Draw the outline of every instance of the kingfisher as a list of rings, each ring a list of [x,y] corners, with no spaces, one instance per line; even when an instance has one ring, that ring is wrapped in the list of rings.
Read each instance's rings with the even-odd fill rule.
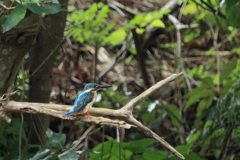
[[[102,89],[104,88],[108,88],[112,86],[110,85],[102,85],[95,83],[90,83],[86,84],[83,90],[78,96],[75,100],[74,104],[70,111],[64,114],[67,115],[78,112],[82,111],[85,115],[85,112],[88,116],[92,116],[89,113],[89,111],[92,106],[95,102],[97,97],[97,91]]]

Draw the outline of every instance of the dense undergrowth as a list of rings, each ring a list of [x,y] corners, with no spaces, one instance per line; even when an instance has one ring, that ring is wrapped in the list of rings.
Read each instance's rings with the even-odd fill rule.
[[[101,93],[99,97],[101,101],[96,103],[93,107],[100,107],[118,109],[147,88],[148,84],[153,84],[175,72],[184,72],[184,77],[165,86],[158,92],[139,104],[134,113],[135,117],[175,147],[185,158],[198,160],[207,159],[238,159],[240,142],[239,121],[240,92],[239,29],[240,22],[238,15],[239,0],[233,0],[224,2],[216,0],[189,0],[183,2],[177,11],[167,10],[153,10],[146,13],[137,12],[135,16],[131,14],[123,18],[114,9],[103,3],[94,3],[86,9],[80,9],[73,0],[69,5],[68,23],[65,31],[66,41],[56,60],[56,66],[53,71],[51,101],[55,103],[72,104],[74,99],[85,84],[94,80],[103,83],[113,84],[113,88]],[[82,134],[92,125],[86,123],[65,121],[52,118],[50,128],[46,133],[48,142],[46,146],[28,144],[28,134],[27,125],[22,118],[15,118],[11,125],[1,121],[0,130],[0,159],[89,159],[113,160],[124,159],[144,160],[153,159],[166,159],[173,160],[178,158],[169,154],[158,144],[144,136],[135,129],[127,130],[100,125],[96,125],[87,135]],[[28,86],[29,80],[27,69],[20,71],[14,86],[23,94],[15,98],[16,100],[27,101]],[[178,20],[177,24],[167,18],[170,13]],[[98,77],[113,63],[113,67],[103,76]],[[38,152],[30,152],[33,148]],[[80,143],[76,148],[75,143]]]

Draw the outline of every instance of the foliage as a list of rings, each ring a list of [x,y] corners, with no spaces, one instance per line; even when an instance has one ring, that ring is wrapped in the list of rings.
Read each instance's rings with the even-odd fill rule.
[[[65,134],[57,133],[53,133],[50,129],[48,130],[47,130],[46,134],[48,138],[48,145],[44,147],[40,147],[42,148],[29,160],[46,159],[50,159],[52,160],[57,159],[61,160],[68,159],[78,159],[80,158],[80,154],[74,151],[70,150],[65,150],[64,152],[65,147],[64,147],[66,140],[66,136]]]
[[[182,80],[179,88],[168,86],[169,92],[175,92],[165,99],[157,97],[156,99],[150,98],[141,102],[134,112],[134,116],[145,125],[159,134],[165,136],[164,138],[172,144],[176,144],[176,149],[188,159],[205,159],[210,155],[217,159],[226,149],[228,156],[237,156],[237,150],[232,149],[230,145],[235,146],[239,146],[240,135],[239,130],[240,81],[239,38],[239,0],[232,0],[226,1],[221,5],[219,0],[188,0],[185,7],[183,7],[183,23],[192,17],[189,25],[200,24],[198,28],[188,28],[181,32],[184,46],[180,46],[187,50],[191,50],[191,45],[201,39],[205,40],[210,39],[202,57],[208,60],[209,63],[192,65],[181,66],[186,73],[184,78],[190,81],[190,88],[188,92],[186,85]],[[69,6],[70,13],[67,18],[71,23],[68,27],[68,33],[77,41],[81,43],[89,43],[97,48],[101,46],[115,46],[122,42],[127,38],[132,38],[131,30],[135,28],[138,34],[145,34],[149,28],[155,27],[160,28],[166,28],[167,36],[175,32],[174,27],[168,25],[163,18],[169,11],[158,10],[147,13],[141,13],[136,15],[123,26],[117,28],[117,24],[108,22],[110,11],[108,5],[101,3],[95,3],[85,10],[76,11],[73,6]],[[99,143],[92,149],[81,151],[87,153],[91,159],[134,159],[138,160],[153,159],[178,159],[174,156],[170,155],[158,149],[153,140],[147,139],[137,132],[130,130],[125,136],[126,142],[119,143],[114,140],[109,140],[105,142]],[[26,133],[23,129],[21,134],[22,144],[22,156],[31,159],[76,159],[80,157],[79,152],[73,151],[65,147],[66,139],[66,135],[49,131],[47,132],[48,138],[48,146],[43,147],[27,144]],[[61,11],[59,4],[54,2],[51,6],[45,7],[38,1],[30,2],[26,1],[18,4],[12,11],[10,15],[4,17],[2,24],[4,32],[8,31],[23,19],[26,13],[26,8],[37,14],[47,13],[52,14]],[[11,147],[6,144],[18,144],[21,121],[14,120],[10,127],[4,123],[0,127],[0,137],[5,137],[0,139],[0,146],[4,152],[1,152],[1,157],[10,159],[18,157],[18,146]],[[115,90],[109,89],[101,94],[102,101],[95,104],[95,106],[118,109],[135,96],[125,96],[123,92],[119,92],[120,82],[115,85],[119,88]],[[174,38],[168,41],[155,44],[165,51],[173,51],[170,56],[175,58],[175,51],[178,46]],[[27,73],[21,72],[18,77],[16,86],[22,91],[21,85],[28,82],[22,77]],[[128,50],[132,53],[126,61],[131,64],[136,53],[136,48],[132,45]],[[213,36],[216,29],[219,35],[217,41],[220,46],[213,46]],[[219,55],[223,51],[228,51],[231,58],[226,58]],[[81,125],[80,132],[86,131],[86,125],[80,122],[76,122]],[[160,50],[153,54],[159,54],[164,61],[167,61]],[[154,66],[155,68],[166,69],[166,65],[163,64]],[[32,148],[38,148],[38,153],[32,153],[28,151]],[[183,96],[177,95],[174,89],[179,90]],[[220,64],[216,63],[218,55],[220,58]],[[183,54],[184,58],[194,58]],[[193,49],[197,49],[201,48],[201,44]],[[174,58],[172,65],[177,64]],[[151,49],[147,50],[151,55]],[[232,144],[226,143],[231,140]],[[22,124],[24,129],[25,124]]]
[[[201,117],[202,113],[209,107],[210,107],[214,100],[215,92],[215,85],[219,82],[222,87],[221,88],[221,92],[219,92],[220,96],[224,95],[228,93],[230,88],[231,88],[231,84],[235,82],[239,76],[237,76],[238,71],[239,73],[239,68],[235,68],[238,66],[236,65],[240,65],[240,61],[233,58],[228,65],[225,66],[222,70],[220,74],[219,81],[215,81],[214,79],[218,78],[217,75],[212,74],[208,73],[206,75],[201,73],[203,72],[202,71],[199,73],[203,75],[202,79],[202,83],[191,91],[185,96],[188,100],[185,106],[185,111],[193,104],[199,101],[197,109],[197,117]]]
[[[5,122],[1,122],[0,131],[0,146],[1,150],[0,155],[0,159],[28,159],[32,160],[45,159],[53,159],[51,160],[58,159],[62,160],[67,159],[77,159],[81,156],[77,152],[70,150],[68,150],[64,151],[65,147],[64,147],[66,140],[66,134],[54,133],[50,130],[47,131],[48,141],[48,145],[44,147],[42,147],[38,145],[34,145],[28,144],[27,140],[27,136],[25,131],[24,128],[27,128],[25,122],[20,122],[19,119],[13,119],[13,123],[9,126],[10,125]],[[38,150],[35,154],[31,150],[34,148]],[[21,155],[19,155],[19,151],[21,151]]]
[[[19,119],[13,119],[13,121],[11,125],[4,121],[1,121],[0,130],[0,146],[1,150],[0,154],[0,158],[9,159],[13,159],[13,158],[18,156],[18,148],[20,144],[22,149],[25,150],[28,148],[34,147],[36,146],[31,146],[27,145],[27,137],[26,133],[22,128],[26,126],[26,123],[21,122]],[[19,143],[20,141],[21,138],[21,143]],[[16,145],[17,144],[19,145]]]
[[[85,11],[81,10],[77,11],[79,12],[72,12],[74,13],[68,15],[68,19],[72,22],[74,26],[77,26],[77,28],[74,28],[74,32],[73,36],[77,41],[82,42],[87,41],[97,47],[103,46],[103,42],[106,37],[107,36],[109,31],[112,30],[115,24],[113,23],[107,24],[106,21],[107,15],[108,17],[109,8],[108,6],[103,4],[104,3],[98,3],[91,6],[90,6],[88,10]]]
[[[240,5],[239,0],[232,0],[230,1],[226,1],[226,12],[227,18],[226,16],[228,23],[229,21],[229,24],[235,27],[239,27],[240,26],[240,22],[238,21],[240,21],[239,16],[235,16],[240,14],[238,7],[239,9]]]
[[[239,90],[240,84],[239,86],[240,78],[231,86],[230,92],[226,93],[223,97],[219,99],[216,105],[210,109],[204,114],[201,115],[201,119],[206,119],[206,121],[204,122],[195,121],[195,124],[191,131],[191,134],[188,135],[187,142],[189,144],[194,144],[195,147],[200,147],[200,152],[199,150],[200,155],[204,155],[207,152],[213,152],[217,158],[222,151],[222,148],[228,148],[227,140],[230,140],[238,144],[240,139],[240,135],[236,130],[237,126],[239,126],[240,122],[238,116],[239,111],[240,94]]]
[[[15,8],[12,10],[10,15],[3,16],[2,22],[1,25],[3,29],[3,33],[8,31],[15,26],[25,17],[27,9],[31,10],[33,13],[40,14],[44,13],[47,14],[53,14],[58,13],[58,12],[63,10],[57,0],[54,1],[52,5],[47,5],[49,6],[44,7],[40,5],[42,2],[37,0],[37,1],[32,2],[30,1],[21,1],[20,3],[17,1],[20,4],[17,4]]]
[[[80,10],[76,12],[72,8],[68,8],[73,12],[69,14],[68,19],[73,23],[69,26],[69,30],[72,29],[72,25],[74,26],[74,34],[71,35],[78,41],[81,42],[88,42],[95,46],[99,47],[110,44],[113,45],[117,45],[125,39],[129,33],[132,28],[137,28],[137,32],[141,34],[145,31],[147,26],[158,27],[165,27],[164,23],[159,19],[164,17],[162,16],[170,11],[169,10],[161,11],[156,11],[149,13],[145,13],[139,14],[129,21],[129,23],[124,26],[114,30],[115,23],[108,23],[107,20],[109,12],[110,11],[108,6],[100,2],[91,5],[87,11]]]
[[[18,5],[17,5],[15,9],[13,9],[12,13],[9,15],[3,17],[2,25],[3,31],[4,32],[8,31],[13,27],[17,25],[25,16],[26,12],[26,8],[22,5],[20,4]]]
[[[105,108],[113,109],[117,109],[121,107],[125,104],[127,103],[127,101],[131,98],[123,96],[122,95],[121,93],[116,93],[116,89],[120,87],[118,86],[120,85],[114,84],[112,87],[107,89],[103,92],[99,92],[100,94],[99,93],[100,99],[97,101],[98,102],[93,105],[97,107],[105,106]],[[108,99],[109,101],[109,95],[111,95],[111,100],[109,103]]]
[[[92,153],[90,153],[90,157],[89,160],[101,159],[106,160],[110,159],[113,160],[125,159],[126,160],[132,159],[137,160],[160,159],[164,159],[167,158],[171,160],[173,160],[176,158],[173,156],[168,156],[165,152],[157,150],[156,150],[152,147],[151,147],[155,142],[154,140],[150,139],[143,139],[141,140],[136,140],[128,142],[124,142],[120,143],[116,142],[116,140],[110,140],[106,142],[100,144],[93,149]],[[178,146],[176,149],[182,154],[187,157],[194,157],[200,160],[202,160],[201,158],[193,154],[188,155],[188,153],[191,147],[191,145],[186,145],[182,146]]]

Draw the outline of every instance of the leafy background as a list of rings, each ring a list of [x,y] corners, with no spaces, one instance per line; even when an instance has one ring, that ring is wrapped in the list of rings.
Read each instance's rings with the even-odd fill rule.
[[[51,102],[55,103],[72,104],[74,99],[86,83],[93,81],[96,75],[92,71],[95,51],[98,53],[96,71],[99,75],[114,62],[114,67],[100,81],[114,86],[99,95],[101,100],[93,106],[116,109],[120,108],[128,101],[146,89],[148,84],[153,84],[173,73],[183,71],[185,76],[176,82],[170,83],[158,92],[139,104],[133,115],[140,121],[166,140],[188,159],[200,160],[205,159],[240,159],[239,148],[240,141],[239,122],[240,91],[239,30],[240,22],[238,17],[240,0],[223,1],[215,0],[183,0],[179,11],[161,10],[155,1],[147,2],[147,6],[139,3],[120,1],[127,7],[137,10],[136,15],[121,17],[120,13],[110,7],[109,3],[95,3],[88,1],[81,5],[75,1],[70,1],[68,7],[68,14],[65,32],[65,41],[58,54],[53,72]],[[52,118],[46,136],[48,140],[46,146],[28,144],[28,136],[27,123],[21,118],[14,118],[11,126],[2,120],[0,127],[0,159],[91,159],[113,160],[124,159],[144,160],[151,159],[167,159],[172,160],[178,158],[170,154],[152,140],[145,137],[135,129],[126,130],[99,125],[94,126],[87,136],[83,134],[92,125],[87,123],[64,121]],[[51,3],[43,1],[19,1],[10,14],[3,17],[1,25],[4,33],[16,26],[25,16],[28,11],[45,16],[63,11],[57,1]],[[22,94],[14,99],[21,101],[27,101],[29,79],[28,68],[20,70],[14,85]],[[171,13],[185,28],[180,30],[166,16]],[[126,49],[120,61],[117,53],[124,44]],[[141,68],[141,58],[143,61],[148,83],[144,80],[144,72]],[[133,30],[137,33],[140,44],[136,43]],[[121,144],[116,140],[118,136],[116,132],[120,132]],[[138,47],[144,52],[141,57]],[[76,148],[72,147],[77,143],[81,144]],[[177,36],[178,30],[181,36]]]

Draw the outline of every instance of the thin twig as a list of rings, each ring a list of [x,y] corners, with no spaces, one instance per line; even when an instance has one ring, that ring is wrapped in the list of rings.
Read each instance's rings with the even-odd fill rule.
[[[7,10],[11,10],[17,7],[8,7],[4,5],[1,3],[0,2],[0,6],[5,9]]]
[[[214,47],[214,49],[216,52],[217,67],[218,80],[217,87],[217,91],[220,92],[220,71],[221,73],[220,64],[220,55],[219,51],[217,47],[217,42],[218,38],[219,28],[216,28],[216,29],[213,35],[214,43],[213,41],[214,45],[213,43]]]
[[[189,79],[187,74],[185,70],[184,63],[182,56],[181,49],[182,51],[181,46],[181,35],[180,30],[184,28],[182,28],[183,25],[179,22],[177,18],[169,14],[168,17],[172,22],[176,28],[177,45],[177,61],[181,70],[184,74],[185,80],[188,87],[188,90],[191,91],[191,87]]]
[[[105,127],[103,125],[102,138],[102,142],[101,155],[101,160],[103,160],[103,156],[104,146],[104,136],[103,136],[105,133]]]
[[[216,13],[222,18],[226,19],[226,16],[219,11],[214,9],[213,7],[206,2],[202,0],[199,0],[204,4],[210,9],[212,13],[216,14]]]
[[[66,39],[62,39],[61,42],[60,41],[52,51],[46,58],[36,69],[37,70],[33,70],[35,71],[28,77],[30,78],[44,65],[47,61],[54,53],[64,41]]]
[[[80,147],[79,146],[83,139],[85,139],[88,134],[95,128],[96,124],[92,124],[83,134],[71,148],[71,149],[76,151],[80,149]]]
[[[21,160],[22,158],[22,149],[21,151],[22,145],[21,147],[22,143],[22,133],[24,118],[23,117],[23,113],[21,113],[21,122],[19,132],[19,159]]]
[[[101,81],[104,76],[110,71],[114,68],[115,65],[123,60],[127,52],[127,49],[128,47],[126,43],[128,42],[124,42],[121,48],[117,53],[114,60],[113,61],[108,68],[102,71],[96,78],[96,82],[97,82]]]
[[[33,125],[30,126],[33,126],[34,129],[38,139],[42,147],[43,146],[44,146],[43,142],[40,135],[39,134],[39,133],[36,126],[34,122],[32,120]],[[33,115],[31,115],[31,119],[33,119],[33,116],[32,118]],[[29,133],[29,135],[30,135],[30,134]]]
[[[225,137],[223,141],[221,146],[221,150],[219,155],[218,160],[225,160],[226,158],[227,153],[228,153],[227,151],[229,147],[229,143],[231,139],[233,130],[235,128],[232,126],[230,126],[228,130],[226,132]]]
[[[134,16],[138,14],[138,11],[132,9],[116,1],[108,1],[107,0],[108,4],[110,4],[114,5],[122,10],[123,10],[129,14],[129,15]]]
[[[8,98],[9,100],[11,96],[16,94],[19,92],[17,91],[13,91],[15,92],[7,93],[3,94],[1,98],[0,96],[0,102],[3,103],[3,102],[8,100]]]
[[[119,127],[116,127],[116,140],[119,144],[121,142],[120,139],[120,134]]]

